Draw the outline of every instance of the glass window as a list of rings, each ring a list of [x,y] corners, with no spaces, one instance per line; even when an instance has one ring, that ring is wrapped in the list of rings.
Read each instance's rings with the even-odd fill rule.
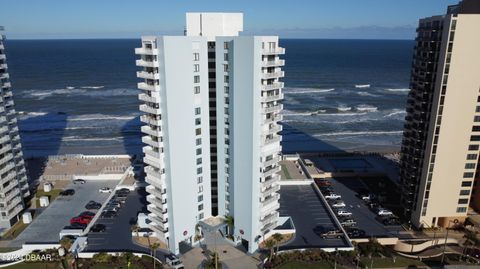
[[[195,107],[195,115],[200,115],[201,111],[201,108],[197,107],[196,109]]]
[[[195,86],[194,88],[194,92],[195,94],[199,94],[200,92],[200,86]]]
[[[200,55],[199,53],[193,53],[193,60],[195,61],[199,61]]]
[[[466,207],[457,207],[457,208],[456,212],[459,213],[464,213],[468,210],[467,209]]]
[[[466,198],[468,199],[463,198],[458,200],[458,204],[468,204],[468,200],[470,199]]]
[[[200,70],[200,65],[198,64],[194,64],[194,72],[199,72]]]
[[[460,193],[461,197],[462,196],[470,195],[470,190],[461,190]]]
[[[199,83],[200,81],[200,76],[196,75],[195,77],[194,75],[194,83]]]

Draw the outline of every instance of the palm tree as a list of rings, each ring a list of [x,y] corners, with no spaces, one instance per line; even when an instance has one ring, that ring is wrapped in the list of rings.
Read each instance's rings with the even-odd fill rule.
[[[276,233],[272,235],[272,237],[276,244],[276,253],[278,253],[279,249],[280,242],[283,240],[283,235],[279,233]]]
[[[233,216],[229,215],[225,217],[225,222],[228,226],[228,234],[233,234],[234,220]]]
[[[153,268],[155,269],[156,260],[155,256],[156,258],[156,251],[160,246],[160,244],[156,242],[151,245],[150,244],[150,248],[153,254],[152,257],[153,255]]]
[[[269,239],[269,240],[264,241],[264,244],[267,249],[269,249],[270,252],[268,260],[270,261],[272,259],[273,255],[274,248],[275,246],[275,242],[273,240]]]

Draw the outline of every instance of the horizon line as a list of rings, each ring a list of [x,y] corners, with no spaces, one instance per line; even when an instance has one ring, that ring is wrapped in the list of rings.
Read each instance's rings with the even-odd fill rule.
[[[8,36],[3,40],[10,41],[37,41],[70,40],[141,40],[142,36],[138,37],[139,38],[133,37],[116,37],[108,38],[110,37],[101,38],[93,37],[77,38],[71,37],[73,38],[8,38]],[[333,38],[311,37],[300,37],[296,38],[290,37],[279,37],[280,40],[367,40],[390,41],[415,41],[414,37],[411,39],[393,38]],[[161,36],[163,35],[158,35]]]

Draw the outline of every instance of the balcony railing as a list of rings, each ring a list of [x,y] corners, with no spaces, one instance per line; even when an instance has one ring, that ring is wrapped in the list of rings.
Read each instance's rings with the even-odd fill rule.
[[[143,48],[135,48],[135,54],[140,55],[157,55],[159,54],[159,50],[157,49],[152,49],[154,48],[148,49],[150,48],[141,47]]]
[[[269,102],[276,101],[284,99],[284,94],[282,93],[277,95],[263,96],[261,98],[261,102]]]
[[[138,71],[137,74],[137,76],[138,78],[151,79],[153,80],[158,79],[156,80],[160,79],[160,74],[158,73],[143,71]]]
[[[277,173],[280,172],[280,167],[278,166],[276,167],[275,167],[261,173],[261,177],[267,177]]]
[[[282,82],[275,82],[275,83],[264,85],[262,85],[262,91],[266,91],[280,89],[284,87],[284,83]]]
[[[268,61],[262,61],[262,67],[269,67],[280,66],[284,66],[285,64],[285,60],[281,59],[280,60]]]
[[[154,85],[148,84],[144,82],[142,82],[137,84],[137,87],[142,90],[153,91],[159,91],[160,89],[160,85]]]
[[[152,114],[156,115],[160,115],[161,113],[161,112],[160,108],[154,108],[145,104],[143,104],[139,106],[140,110],[141,111]]]
[[[163,147],[163,142],[153,140],[151,136],[143,136],[142,138],[142,142],[151,146],[157,147],[158,148]]]
[[[140,59],[138,60],[136,60],[136,66],[145,67],[149,67],[153,68],[154,67],[159,67],[159,62],[157,61],[152,61]]]
[[[263,50],[262,53],[265,55],[278,55],[285,54],[285,49],[280,47],[276,48],[268,48]]]
[[[147,126],[142,126],[141,129],[142,132],[150,135],[158,137],[162,136],[162,134],[161,130],[157,129],[152,129],[151,127]]]
[[[274,136],[271,138],[266,138],[262,141],[262,145],[268,145],[273,143],[277,143],[281,141],[282,141],[282,136]]]
[[[262,79],[272,79],[277,78],[284,77],[284,71],[276,71],[278,72],[268,73],[262,73]]]
[[[149,95],[145,93],[142,93],[138,95],[139,100],[147,102],[155,103],[159,103],[159,96],[155,96]]]
[[[283,110],[283,104],[278,104],[273,106],[267,107],[262,107],[262,113],[267,114],[265,113],[277,112],[281,112],[279,111]]]

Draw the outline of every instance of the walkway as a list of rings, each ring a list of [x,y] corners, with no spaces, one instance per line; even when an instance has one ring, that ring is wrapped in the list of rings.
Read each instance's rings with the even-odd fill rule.
[[[230,269],[257,268],[261,262],[257,259],[236,248],[229,242],[218,232],[205,232],[204,239],[200,247],[196,247],[182,255],[181,259],[186,269],[187,268],[199,268],[202,262],[210,258],[210,254],[216,251],[219,255],[220,262]]]

